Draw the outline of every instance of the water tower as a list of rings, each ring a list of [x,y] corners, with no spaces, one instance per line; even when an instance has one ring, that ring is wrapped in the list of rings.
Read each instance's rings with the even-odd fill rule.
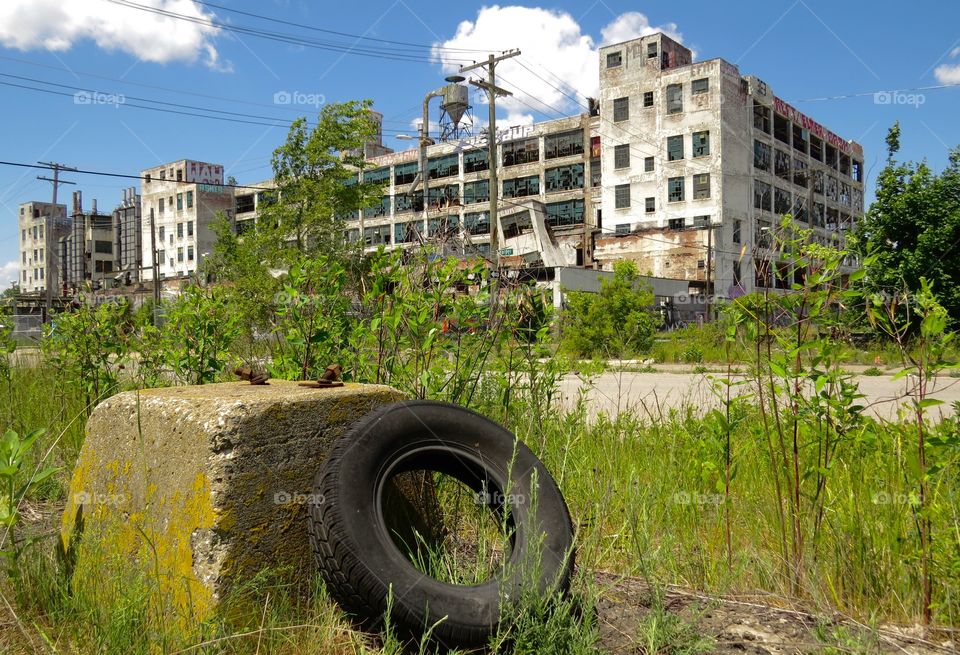
[[[439,124],[439,137],[440,141],[458,140],[471,137],[472,133],[473,122],[469,100],[469,89],[461,83],[466,79],[458,74],[445,78],[448,83],[442,90],[441,114]]]

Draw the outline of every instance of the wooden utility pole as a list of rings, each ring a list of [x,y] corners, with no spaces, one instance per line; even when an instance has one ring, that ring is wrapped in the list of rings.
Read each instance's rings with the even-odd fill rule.
[[[153,292],[154,305],[153,309],[154,319],[154,324],[156,324],[156,313],[159,307],[160,295],[159,267],[156,237],[154,208],[150,208],[150,222],[152,262]]]
[[[59,178],[60,171],[77,171],[77,169],[54,162],[37,162],[50,168],[53,172],[53,177],[37,176],[39,180],[52,182],[52,195],[51,208],[46,214],[44,222],[45,235],[44,239],[45,247],[44,259],[45,297],[45,320],[49,322],[52,312],[53,285],[58,284],[55,276],[51,277],[53,269],[51,265],[53,258],[51,246],[51,242],[57,247],[56,240],[51,229],[52,221],[52,213],[57,210],[58,189],[61,184],[75,184],[75,182],[63,180]]]
[[[496,96],[511,96],[511,92],[496,86],[495,69],[497,63],[521,54],[518,48],[504,52],[498,56],[490,54],[487,60],[467,66],[463,66],[460,70],[461,74],[477,68],[485,67],[487,71],[487,81],[469,80],[471,84],[486,91],[489,100],[488,139],[488,152],[490,223],[490,245],[494,263],[498,276],[500,256],[498,241],[498,187],[497,164],[496,113]]]
[[[706,269],[706,288],[705,311],[705,322],[710,322],[712,319],[711,315],[712,287],[712,241],[713,225],[708,222],[707,229],[707,246]]]

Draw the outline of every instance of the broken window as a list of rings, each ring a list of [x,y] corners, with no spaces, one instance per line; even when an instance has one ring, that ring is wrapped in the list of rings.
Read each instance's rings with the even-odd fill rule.
[[[590,163],[591,177],[591,187],[599,187],[601,184],[602,169],[600,159],[592,159]]]
[[[540,188],[540,179],[539,175],[533,175],[518,178],[506,179],[503,182],[503,197],[507,198],[514,197],[521,197],[539,194]]]
[[[658,55],[658,45],[655,41],[647,44],[647,58],[650,59],[656,58]]]
[[[369,184],[384,185],[388,183],[390,176],[390,169],[385,167],[366,171],[363,174],[363,181]]]
[[[622,51],[615,51],[607,54],[607,68],[611,68],[618,67],[622,65]]]
[[[681,177],[668,178],[668,202],[677,202],[685,200],[685,179]]]
[[[862,178],[863,166],[862,162],[853,159],[852,164],[852,168],[851,175],[854,180],[858,182],[862,182],[864,180]]]
[[[710,152],[709,131],[701,131],[692,133],[692,154],[693,158],[707,156],[711,153]]]
[[[464,172],[467,173],[488,170],[488,150],[472,150],[464,153],[463,160]]]
[[[772,211],[772,186],[760,180],[754,180],[754,208],[767,211]]]
[[[825,218],[824,211],[824,204],[815,202],[813,204],[812,221],[812,225],[816,227],[823,227]]]
[[[777,177],[790,181],[790,176],[791,158],[789,154],[779,150],[775,150],[774,171]]]
[[[562,133],[549,135],[545,136],[544,153],[544,158],[549,159],[574,155],[578,155],[584,153],[583,134],[581,129]]]
[[[391,241],[390,229],[390,225],[368,227],[364,229],[364,244],[367,246],[380,245],[382,244],[389,245]]]
[[[427,221],[427,236],[434,236],[438,234],[455,234],[460,217],[455,214],[451,214],[448,216],[442,216],[439,218],[432,218]]]
[[[826,220],[825,225],[826,229],[831,230],[835,230],[838,228],[839,216],[839,211],[836,209],[828,207],[826,210]]]
[[[396,194],[394,198],[395,205],[394,209],[395,213],[401,213],[410,211],[423,212],[423,198],[422,191],[417,191],[411,194],[405,193]]]
[[[391,200],[389,196],[383,196],[378,204],[371,207],[364,208],[363,212],[364,218],[373,218],[387,216],[390,214],[390,204]]]
[[[668,161],[674,161],[684,159],[684,151],[683,136],[681,135],[667,137],[667,149]]]
[[[774,194],[774,212],[779,215],[788,214],[791,210],[791,196],[790,192],[776,187]]]
[[[740,244],[741,242],[741,232],[742,224],[741,220],[737,219],[733,221],[732,240],[733,243]]]
[[[705,199],[710,198],[710,173],[694,174],[693,177],[693,199]]]
[[[845,183],[840,183],[839,201],[840,203],[849,207],[852,203],[851,190],[851,186]]]
[[[693,222],[694,226],[699,227],[707,227],[710,223],[710,215],[698,215],[693,217]]]
[[[625,223],[623,224],[617,224],[615,227],[615,235],[619,236],[626,235],[630,233],[630,223]]]
[[[850,176],[850,165],[851,161],[849,156],[841,153],[839,160],[839,170],[842,175]]]
[[[574,164],[548,169],[545,172],[545,186],[547,192],[577,189],[582,189],[584,185],[584,165],[581,163]]]
[[[826,185],[826,196],[830,199],[836,201],[837,197],[838,186],[837,179],[828,175]]]
[[[794,158],[793,163],[794,171],[793,175],[795,184],[806,188],[808,183],[808,171],[807,173],[808,166],[807,162],[797,158]]]
[[[705,93],[709,92],[709,78],[702,78],[698,79],[692,80],[691,85],[691,94],[696,95]]]
[[[668,228],[672,230],[680,230],[684,228],[684,218],[674,218],[668,220]]]
[[[807,152],[809,137],[809,131],[801,126],[794,124],[793,127],[793,145],[794,149],[804,153]]]
[[[471,235],[490,234],[490,224],[488,212],[464,213],[464,229]]]
[[[823,141],[818,137],[812,134],[810,137],[809,153],[811,158],[819,161],[823,161]]]
[[[838,160],[838,152],[836,148],[828,144],[827,143],[826,150],[826,160],[825,162],[828,167],[836,169]]]
[[[771,112],[770,108],[763,105],[754,100],[753,111],[753,127],[767,134],[770,134],[771,126],[770,116]]]
[[[821,170],[814,170],[813,175],[813,189],[815,193],[824,194],[824,172]]]
[[[763,171],[770,171],[771,149],[769,145],[758,140],[755,140],[754,145],[754,167]]]
[[[502,157],[503,161],[503,167],[522,164],[539,161],[539,143],[538,138],[534,138],[512,141],[504,144]]]
[[[666,87],[666,114],[673,114],[683,112],[683,97],[682,84],[671,84]]]
[[[464,204],[468,204],[480,202],[485,202],[489,201],[489,180],[479,180],[474,182],[469,182],[464,184],[463,198]]]
[[[251,194],[240,195],[236,196],[235,203],[235,213],[240,214],[254,211],[255,205],[254,195],[251,192]],[[178,195],[178,205],[179,203],[179,193]]]
[[[784,143],[788,145],[790,144],[790,124],[788,119],[778,114],[774,113],[774,137]]]
[[[457,153],[447,155],[428,160],[427,166],[429,179],[436,179],[460,174],[459,173],[459,157]]]
[[[630,184],[615,185],[615,208],[630,208]]]
[[[648,108],[653,107],[654,103],[654,91],[646,91],[643,95],[643,107]]]
[[[188,209],[193,207],[193,191],[187,191],[186,194],[186,205]]]
[[[501,218],[504,239],[510,239],[533,231],[533,227],[529,211],[523,211]]]
[[[863,209],[863,192],[858,189],[853,189],[853,208],[857,213],[861,213]]]
[[[770,262],[766,260],[759,260],[755,260],[755,286],[762,288],[770,288]]]
[[[613,113],[613,121],[616,122],[624,121],[629,119],[629,98],[627,97],[614,99],[613,106],[614,106]]]
[[[791,212],[795,220],[806,223],[808,219],[807,216],[806,203],[804,197],[798,194],[794,198],[794,204]]]
[[[552,227],[581,224],[584,222],[585,206],[583,199],[575,199],[566,201],[545,204],[546,216],[546,223]]]
[[[653,172],[655,166],[654,157],[650,156],[649,157],[645,157],[644,162],[644,172]]]
[[[629,168],[630,164],[630,144],[623,144],[614,146],[614,168],[617,169]]]
[[[394,183],[397,185],[403,185],[412,183],[418,171],[419,166],[417,162],[409,162],[411,163],[399,164],[394,167]]]
[[[645,213],[651,213],[655,212],[655,197],[645,197]]]

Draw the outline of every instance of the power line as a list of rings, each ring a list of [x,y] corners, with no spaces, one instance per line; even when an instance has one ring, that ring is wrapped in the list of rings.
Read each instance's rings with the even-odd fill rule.
[[[252,36],[278,42],[347,54],[400,61],[424,63],[434,63],[434,59],[395,48],[376,49],[340,43],[313,40],[289,34],[233,25],[206,18],[199,18],[167,10],[140,4],[127,0],[106,0],[115,5],[147,12],[208,27],[212,26],[230,32]],[[467,58],[458,61],[468,62]],[[450,58],[450,62],[458,59]]]
[[[4,60],[57,71],[67,72],[75,75],[106,80],[121,84],[151,89],[214,100],[291,112],[302,113],[297,107],[281,105],[276,103],[269,104],[236,98],[225,97],[182,89],[149,84],[123,78],[116,78],[86,71],[80,71],[69,67],[52,65],[24,59],[0,55],[0,60]],[[384,119],[384,123],[408,124],[408,121],[397,121]]]
[[[77,99],[77,93],[91,94],[89,100],[94,100],[96,96],[115,97],[117,106],[140,108],[167,113],[214,119],[224,121],[272,127],[288,128],[290,124],[286,119],[198,106],[175,103],[136,96],[94,90],[23,76],[0,73],[0,77],[4,77],[72,90],[74,93],[61,92],[29,85],[0,81],[1,85],[48,93]],[[165,106],[157,107],[128,102],[126,98]],[[182,107],[208,113],[204,114],[168,108],[171,107]],[[385,130],[381,128],[381,133],[402,133],[398,130]],[[307,121],[308,128],[316,126]],[[224,114],[224,116],[208,114]]]
[[[454,52],[464,52],[487,53],[490,49],[451,48],[384,39],[326,29],[262,15],[230,8],[225,6],[201,0],[194,0],[198,4],[234,13],[290,26],[299,27],[304,29],[362,40],[367,40],[387,44],[416,48]]]
[[[888,95],[893,94],[946,89],[958,87],[960,83],[949,83],[943,84],[915,87],[903,89],[886,90],[867,92],[861,92],[829,96],[791,100],[792,103],[810,102],[814,102],[875,96],[886,94]]]
[[[82,174],[127,179],[146,180],[146,176],[101,171],[86,169],[71,168],[70,171],[78,174]],[[54,165],[30,164],[20,162],[0,161],[0,165],[25,168],[55,171]],[[234,184],[221,184],[220,186],[228,188],[260,190],[265,191],[273,191],[277,189],[271,187],[261,187],[248,185]],[[181,180],[161,180],[151,179],[151,181],[176,182],[178,184],[194,184],[190,182]],[[61,170],[66,170],[61,166]]]

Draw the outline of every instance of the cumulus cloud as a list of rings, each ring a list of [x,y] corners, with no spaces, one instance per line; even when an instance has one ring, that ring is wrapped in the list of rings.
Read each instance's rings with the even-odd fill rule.
[[[125,52],[143,61],[162,63],[175,61],[192,62],[201,60],[210,68],[221,71],[230,70],[230,64],[221,60],[212,40],[222,31],[209,22],[215,17],[191,0],[140,0],[136,3],[191,17],[192,21],[157,14],[101,0],[3,0],[0,4],[0,45],[25,51],[39,49],[60,52],[66,51],[79,42],[89,40],[104,50]]]
[[[943,64],[935,68],[934,73],[937,80],[942,84],[960,84],[960,62],[953,64]],[[960,57],[960,48],[955,48],[950,54],[950,58],[955,58]]]
[[[573,98],[578,97],[581,104],[585,97],[597,95],[598,87],[598,50],[600,44],[614,43],[661,31],[681,42],[682,38],[675,23],[652,27],[646,16],[639,12],[622,13],[602,28],[599,41],[583,31],[578,22],[567,12],[537,7],[494,6],[480,8],[475,20],[461,22],[452,38],[434,45],[433,56],[448,73],[459,70],[460,62],[450,60],[472,57],[452,49],[473,49],[493,52],[520,47],[522,56],[506,60],[497,65],[498,84],[513,92],[515,96],[498,100],[498,107],[503,107],[509,120],[519,121],[511,124],[527,124],[533,121],[533,110],[548,116],[574,111],[579,105]]]
[[[0,287],[4,288],[8,285],[10,280],[19,280],[20,266],[17,261],[9,261],[4,264],[0,265]]]

